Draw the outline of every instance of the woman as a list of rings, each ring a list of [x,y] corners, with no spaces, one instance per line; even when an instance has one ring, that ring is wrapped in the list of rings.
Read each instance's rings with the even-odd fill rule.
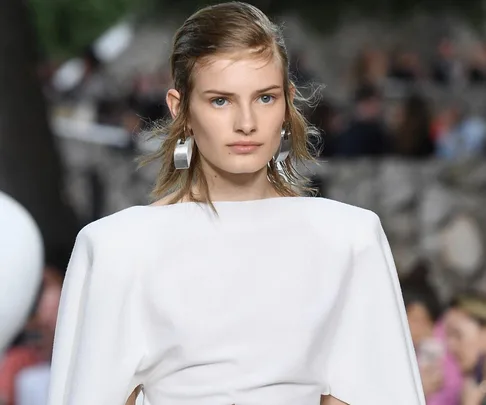
[[[464,378],[464,384],[461,405],[486,405],[486,366],[485,362],[486,356],[486,297],[474,293],[459,296],[453,300],[447,313],[445,319],[447,342],[449,348],[451,352],[457,360]]]
[[[394,153],[405,158],[429,158],[434,152],[434,144],[430,133],[431,117],[427,100],[419,94],[410,94],[404,101],[397,113],[394,125]]]
[[[163,162],[154,193],[161,197],[150,206],[135,206],[86,226],[78,235],[64,285],[56,334],[49,405],[119,405],[140,388],[151,405],[317,405],[321,399],[324,405],[424,405],[418,370],[390,249],[377,216],[371,212],[329,200],[298,196],[296,189],[298,177],[293,164],[308,158],[305,120],[293,104],[294,88],[288,77],[288,58],[280,30],[252,5],[234,2],[202,9],[187,20],[175,35],[171,64],[174,87],[167,92],[167,103],[173,119],[163,131],[168,137],[153,158]]]
[[[428,272],[425,263],[419,263],[415,270],[401,283],[407,315],[413,343],[416,350],[427,405],[458,405],[462,386],[462,379],[457,363],[450,353],[445,350],[445,340],[444,325],[440,303],[433,288],[429,285],[427,277]]]

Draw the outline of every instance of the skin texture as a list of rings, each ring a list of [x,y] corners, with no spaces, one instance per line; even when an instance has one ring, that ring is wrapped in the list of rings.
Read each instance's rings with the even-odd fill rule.
[[[321,399],[321,404],[319,405],[348,405],[343,402],[333,397],[329,396],[322,396]]]
[[[283,74],[281,64],[277,59],[263,60],[251,56],[227,55],[220,55],[208,59],[203,65],[197,66],[194,75],[194,87],[191,93],[188,130],[193,136],[201,157],[203,171],[205,173],[213,200],[246,200],[273,197],[277,196],[267,179],[267,165],[279,147],[281,130],[285,122],[286,108],[283,85]],[[173,117],[178,115],[181,95],[174,88],[167,93],[167,103]],[[253,150],[244,152],[229,145],[241,141],[259,143]]]
[[[410,327],[413,343],[416,348],[424,339],[430,338],[433,334],[434,322],[429,313],[427,309],[423,304],[419,303],[411,303],[407,308],[407,315]]]
[[[481,405],[485,397],[485,381],[478,384],[473,372],[480,356],[486,353],[486,328],[482,327],[479,323],[462,310],[458,309],[450,309],[447,314],[445,320],[446,324],[447,344],[449,349],[456,359],[460,367],[465,378],[462,392],[461,405]],[[483,372],[483,380],[486,376],[486,373]]]
[[[476,365],[481,354],[486,353],[485,341],[486,337],[486,333],[485,328],[481,327],[478,323],[464,312],[458,309],[452,309],[448,311],[445,320],[446,324],[447,342],[449,348],[451,352],[457,360],[464,374],[470,373]]]

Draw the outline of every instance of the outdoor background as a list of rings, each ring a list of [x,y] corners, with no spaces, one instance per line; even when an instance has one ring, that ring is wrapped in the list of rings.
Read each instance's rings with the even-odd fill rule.
[[[284,27],[294,81],[305,95],[319,87],[319,104],[304,111],[307,118],[321,130],[319,165],[304,167],[322,196],[370,209],[379,214],[389,239],[404,289],[432,299],[439,313],[429,310],[430,321],[435,324],[448,301],[458,292],[472,288],[486,293],[486,8],[483,0],[374,0],[320,1],[263,0],[252,2]],[[171,84],[168,65],[172,34],[188,15],[209,2],[187,0],[0,0],[0,189],[20,201],[36,218],[45,239],[46,259],[43,289],[29,324],[0,363],[0,398],[8,405],[42,405],[60,287],[77,231],[85,224],[132,205],[147,204],[157,167],[150,166],[138,171],[135,158],[157,146],[157,141],[147,142],[141,134],[156,120],[166,116],[165,93]]]

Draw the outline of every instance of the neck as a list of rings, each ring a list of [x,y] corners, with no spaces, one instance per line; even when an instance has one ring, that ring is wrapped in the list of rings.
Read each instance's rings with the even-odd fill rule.
[[[203,172],[207,180],[210,196],[212,201],[242,201],[263,199],[267,198],[278,197],[277,193],[267,178],[267,166],[258,171],[253,173],[232,174],[221,170],[211,165],[207,162],[201,160]],[[194,193],[198,194],[197,189]]]

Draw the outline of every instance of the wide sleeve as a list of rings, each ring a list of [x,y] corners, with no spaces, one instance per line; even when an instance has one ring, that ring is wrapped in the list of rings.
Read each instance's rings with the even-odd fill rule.
[[[425,401],[396,269],[388,242],[378,217],[374,213],[368,212],[362,223],[356,223],[357,227],[353,234],[357,241],[354,248],[352,265],[343,280],[342,287],[337,300],[333,335],[325,368],[329,394],[350,405],[425,405]]]
[[[126,251],[117,249],[113,240],[102,244],[84,228],[78,235],[68,267],[62,291],[55,335],[51,372],[48,405],[124,405],[127,398],[136,386],[143,383],[137,371],[143,356],[144,348],[140,325],[138,324],[139,314],[137,295],[137,283],[127,263]]]

